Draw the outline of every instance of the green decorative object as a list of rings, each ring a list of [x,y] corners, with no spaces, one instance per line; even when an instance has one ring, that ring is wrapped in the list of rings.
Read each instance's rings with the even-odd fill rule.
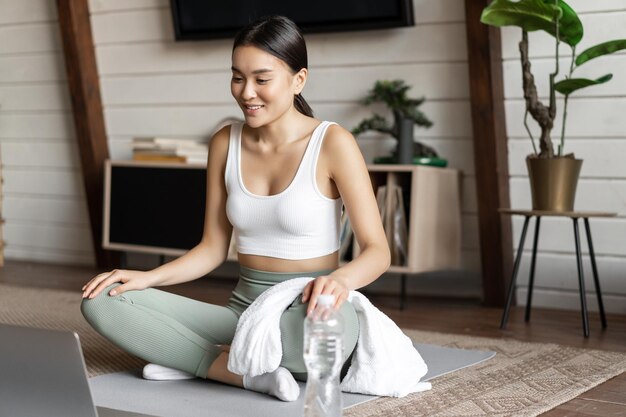
[[[448,164],[448,160],[436,157],[413,157],[411,163],[411,164],[416,165],[421,165],[446,168]],[[376,164],[395,164],[396,162],[393,156],[375,157],[373,161]]]

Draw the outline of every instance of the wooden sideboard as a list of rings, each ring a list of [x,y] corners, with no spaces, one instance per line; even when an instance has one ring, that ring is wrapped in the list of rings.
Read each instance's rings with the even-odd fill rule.
[[[205,200],[206,168],[202,165],[137,161],[106,161],[103,248],[113,250],[180,256],[200,241],[203,228]],[[459,267],[461,238],[459,172],[453,169],[403,165],[370,165],[368,168],[375,192],[383,185],[390,187],[399,186],[404,197],[407,229],[406,254],[402,263],[393,265],[388,271],[404,274],[446,269],[455,269]],[[359,249],[355,248],[349,252],[352,257]]]

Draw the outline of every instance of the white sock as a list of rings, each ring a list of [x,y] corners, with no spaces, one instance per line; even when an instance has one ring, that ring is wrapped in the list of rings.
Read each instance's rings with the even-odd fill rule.
[[[279,398],[280,400],[288,402],[297,400],[300,392],[300,388],[293,376],[286,368],[280,367],[273,372],[264,374],[254,377],[244,375],[243,380],[243,384],[246,389],[269,394]]]
[[[175,380],[192,379],[196,377],[196,376],[189,373],[172,368],[167,367],[155,364],[150,363],[143,367],[143,378],[150,380]]]

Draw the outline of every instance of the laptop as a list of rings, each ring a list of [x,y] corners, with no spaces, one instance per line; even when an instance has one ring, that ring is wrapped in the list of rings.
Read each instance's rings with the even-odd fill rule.
[[[155,417],[142,414],[95,406],[88,383],[86,368],[78,335],[74,332],[31,328],[0,324],[0,416],[13,417]]]

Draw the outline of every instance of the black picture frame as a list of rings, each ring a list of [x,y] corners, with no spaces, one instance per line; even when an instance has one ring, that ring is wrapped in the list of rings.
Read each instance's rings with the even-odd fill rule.
[[[244,6],[237,10],[233,8],[241,5],[233,5],[233,1],[213,0],[170,0],[170,5],[175,37],[175,41],[194,41],[232,38],[247,22],[263,16],[274,14],[284,15],[294,20],[305,34],[310,33],[341,32],[383,29],[414,26],[413,0],[368,0],[373,4],[386,4],[393,3],[398,13],[394,16],[383,15],[360,18],[355,15],[342,19],[333,18],[333,13],[320,6],[317,2],[298,2],[299,13],[313,16],[313,20],[307,22],[294,17],[280,9],[280,3],[264,0],[262,12],[255,6]],[[204,6],[221,7],[232,7],[231,13],[232,21],[226,19],[221,28],[211,28],[208,23],[203,28],[191,30],[185,26],[183,16],[190,11],[189,7],[199,7],[200,3]],[[194,18],[202,20],[202,13],[194,13]],[[256,3],[251,1],[243,1],[242,3]],[[335,3],[343,0],[334,0]],[[355,2],[360,0],[350,0]]]

